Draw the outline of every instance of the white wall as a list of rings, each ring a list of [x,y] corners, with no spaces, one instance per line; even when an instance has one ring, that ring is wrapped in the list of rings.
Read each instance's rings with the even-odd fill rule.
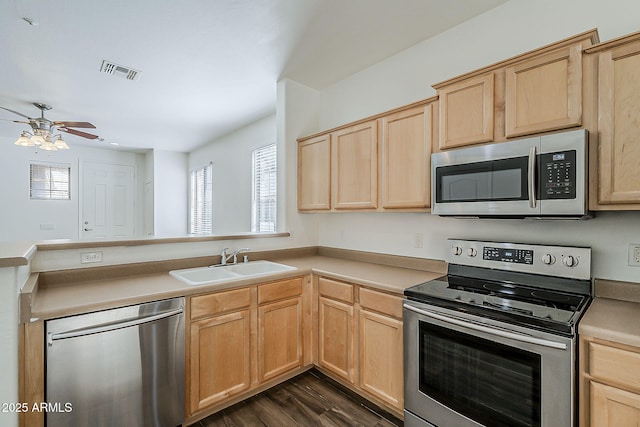
[[[326,89],[320,94],[318,127],[314,131],[326,129],[435,95],[430,85],[596,27],[602,41],[640,30],[640,3],[635,0],[615,0],[604,2],[597,0],[512,0],[505,4],[343,80]],[[561,221],[467,220],[444,219],[426,214],[352,213],[346,214],[316,214],[320,218],[318,244],[326,246],[443,259],[445,239],[449,237],[589,246],[593,248],[593,276],[597,277],[640,282],[640,268],[627,266],[628,243],[640,243],[640,212],[626,213],[603,213],[589,221]],[[424,248],[414,248],[414,233],[423,233]]]
[[[153,181],[151,185],[153,193],[153,227],[155,236],[182,236],[188,233],[188,153],[153,150]],[[150,190],[146,187],[145,191]]]
[[[57,239],[79,239],[79,195],[80,188],[79,166],[82,161],[93,161],[135,166],[139,175],[144,167],[143,157],[135,153],[75,146],[68,150],[51,153],[40,151],[36,154],[34,149],[27,147],[18,147],[13,144],[14,140],[0,137],[0,144],[2,151],[0,158],[2,209],[0,209],[0,242]],[[37,161],[68,164],[71,166],[71,200],[31,200],[29,196],[29,161]],[[142,230],[143,219],[140,208],[136,215],[136,230]],[[41,224],[50,225],[54,228],[50,230],[41,230]],[[140,197],[142,187],[138,185],[136,197]]]
[[[212,162],[213,190],[213,224],[214,234],[224,234],[238,232],[247,232],[251,230],[252,165],[252,150],[267,145],[275,143],[277,139],[276,115],[270,115],[236,131],[211,142],[189,154],[188,166],[189,170],[201,168]]]

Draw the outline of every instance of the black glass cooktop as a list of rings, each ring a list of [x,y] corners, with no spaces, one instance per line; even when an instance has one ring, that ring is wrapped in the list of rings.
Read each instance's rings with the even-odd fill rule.
[[[524,284],[513,281],[495,280],[485,277],[469,277],[452,275],[450,270],[450,274],[443,278],[427,282],[407,289],[405,293],[408,299],[493,318],[499,320],[564,334],[573,335],[579,318],[590,301],[590,295],[564,291],[557,288],[562,288],[564,283],[549,283],[549,278],[538,276],[532,279],[531,275],[522,275]],[[516,278],[520,276],[511,274],[510,279]],[[550,289],[545,287],[546,282],[550,284]]]

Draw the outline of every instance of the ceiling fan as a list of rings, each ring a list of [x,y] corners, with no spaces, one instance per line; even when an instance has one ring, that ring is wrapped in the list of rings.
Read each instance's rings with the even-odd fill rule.
[[[20,137],[16,142],[16,145],[27,146],[39,146],[41,149],[54,151],[58,149],[69,149],[68,145],[63,141],[61,135],[54,136],[53,134],[56,130],[62,132],[78,136],[89,139],[98,139],[97,135],[92,134],[72,128],[95,128],[95,126],[89,122],[69,121],[52,121],[44,117],[44,112],[53,108],[48,105],[40,103],[33,103],[41,112],[40,117],[33,118],[21,113],[5,107],[0,106],[0,108],[25,118],[29,121],[19,120],[10,120],[16,123],[21,123],[30,125],[32,132],[24,131]]]

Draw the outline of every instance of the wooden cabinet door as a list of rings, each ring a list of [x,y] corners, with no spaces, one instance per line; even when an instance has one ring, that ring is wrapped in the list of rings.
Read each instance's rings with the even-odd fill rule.
[[[223,315],[191,323],[190,330],[190,399],[189,410],[193,413],[250,388],[250,309]]]
[[[507,137],[512,137],[581,125],[582,116],[582,43],[577,43],[568,47],[509,66],[505,71],[505,133]]]
[[[381,142],[381,199],[382,207],[387,209],[400,208],[424,208],[430,206],[430,167],[432,116],[432,104],[400,112],[381,118],[382,133]]]
[[[302,366],[303,347],[302,322],[302,296],[268,304],[258,307],[258,364],[259,378],[261,382],[266,381],[288,371]]]
[[[590,425],[593,427],[635,427],[640,425],[640,395],[591,381],[590,384]]]
[[[377,207],[378,177],[378,140],[377,119],[336,131],[331,135],[332,177],[332,204],[334,209],[373,209]]]
[[[299,142],[298,147],[298,208],[301,211],[316,210],[330,210],[330,171],[331,167],[330,144],[330,134],[326,134],[311,139]]]
[[[399,410],[403,411],[403,328],[402,321],[365,310],[360,309],[359,314],[359,387]]]
[[[599,78],[598,87],[598,123],[600,148],[599,153],[599,203],[606,204],[640,203],[640,143],[638,139],[640,132],[640,52],[640,40],[633,43],[627,44],[600,53],[598,61]]]
[[[484,75],[463,80],[445,87],[438,90],[439,100],[439,129],[440,133],[439,144],[440,149],[448,149],[477,143],[493,141],[494,137],[494,72]]]
[[[354,356],[353,305],[348,304],[322,297],[319,298],[318,319],[319,324],[318,351],[318,362],[320,366],[327,369],[344,378],[353,384],[354,380]]]

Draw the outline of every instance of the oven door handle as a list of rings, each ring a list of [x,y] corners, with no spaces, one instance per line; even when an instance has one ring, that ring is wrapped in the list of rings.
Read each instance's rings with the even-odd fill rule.
[[[567,344],[547,340],[509,331],[495,329],[485,326],[453,318],[433,312],[424,310],[406,304],[402,304],[406,309],[425,316],[451,324],[478,331],[500,337],[512,339],[518,341],[557,349],[566,350]]]

